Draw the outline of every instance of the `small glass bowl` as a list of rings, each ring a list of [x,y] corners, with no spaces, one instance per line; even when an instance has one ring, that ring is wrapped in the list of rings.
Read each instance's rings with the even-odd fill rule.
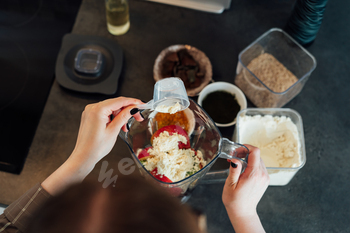
[[[234,95],[237,100],[237,101],[240,106],[240,110],[245,109],[247,106],[247,102],[245,96],[241,90],[236,86],[230,83],[224,82],[215,82],[206,86],[200,93],[198,99],[198,104],[203,107],[202,103],[206,96],[211,93],[217,91],[225,91],[230,93]],[[215,122],[215,124],[219,127],[227,127],[231,126],[235,124],[237,119],[236,117],[233,121],[225,124]],[[231,106],[226,106],[229,107]]]

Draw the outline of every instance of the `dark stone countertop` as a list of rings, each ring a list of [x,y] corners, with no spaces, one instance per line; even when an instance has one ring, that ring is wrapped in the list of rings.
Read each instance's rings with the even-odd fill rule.
[[[258,213],[267,232],[349,232],[350,207],[349,194],[350,166],[347,158],[350,147],[349,138],[350,86],[348,82],[350,70],[349,44],[350,32],[348,25],[350,17],[346,9],[350,8],[350,1],[333,0],[328,3],[322,25],[314,43],[307,48],[315,57],[318,64],[301,93],[284,107],[293,109],[299,112],[303,118],[306,148],[307,162],[288,185],[281,187],[269,187],[258,206]],[[161,50],[170,45],[177,44],[188,44],[203,50],[212,62],[214,80],[233,82],[235,75],[239,52],[264,32],[273,27],[284,28],[292,9],[294,1],[269,0],[265,1],[251,0],[240,1],[233,0],[230,9],[219,15],[143,1],[130,0],[131,29],[127,34],[118,37],[110,35],[106,28],[105,13],[103,1],[91,0],[84,0],[79,11],[72,33],[103,36],[116,40],[124,50],[124,64],[116,96],[127,96],[139,98],[146,101],[152,98],[154,81],[152,72],[154,61]],[[86,105],[107,98],[103,96],[77,94],[63,89],[55,81],[51,91],[22,173],[18,175],[0,172],[1,188],[0,203],[8,204],[16,199],[34,184],[42,181],[67,159],[74,147],[78,131],[81,113]],[[196,188],[189,202],[193,206],[202,208],[207,214],[209,232],[224,232],[233,231],[221,200],[223,183],[208,185],[201,185]],[[117,163],[122,157],[130,156],[127,146],[119,139],[111,153],[103,159],[109,162],[109,168],[116,168]],[[231,137],[234,127],[221,129],[224,136]],[[97,177],[101,165],[97,164],[91,175]]]

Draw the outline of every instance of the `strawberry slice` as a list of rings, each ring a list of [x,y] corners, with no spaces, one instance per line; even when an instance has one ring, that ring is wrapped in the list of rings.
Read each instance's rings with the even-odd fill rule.
[[[158,173],[157,168],[157,166],[151,173],[155,178],[163,182],[169,183],[173,183],[172,182],[169,178],[162,174],[156,174]]]
[[[161,133],[166,131],[170,134],[168,135],[174,135],[172,134],[176,133],[185,137],[187,141],[187,143],[185,144],[179,141],[179,149],[189,149],[190,147],[190,140],[186,131],[181,127],[177,125],[168,125],[170,126],[161,127],[163,128],[159,129],[152,135],[151,139],[151,143],[153,143],[153,140],[158,137]]]
[[[148,153],[148,149],[153,148],[151,147],[152,146],[148,147],[144,149],[139,153],[138,158],[140,161],[143,161],[151,157],[154,157],[152,156]]]

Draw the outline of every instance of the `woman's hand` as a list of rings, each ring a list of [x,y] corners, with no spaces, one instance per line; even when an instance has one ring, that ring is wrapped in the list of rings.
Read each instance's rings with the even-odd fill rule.
[[[82,112],[81,122],[76,145],[72,155],[88,162],[95,164],[112,150],[121,129],[126,132],[127,130],[125,125],[132,116],[138,121],[142,121],[143,119],[135,105],[142,104],[144,103],[139,100],[131,98],[120,97],[113,99],[109,99],[95,104],[87,105],[83,113]],[[110,119],[113,114],[113,120]]]
[[[269,177],[265,166],[260,156],[260,150],[257,148],[249,145],[245,145],[250,150],[247,166],[244,172],[241,174],[242,165],[237,159],[232,159],[228,178],[225,183],[222,198],[224,204],[230,218],[232,224],[236,232],[264,232],[264,231],[256,211],[257,205],[267,188],[269,183]]]
[[[100,160],[111,151],[117,139],[119,133],[121,129],[127,132],[127,129],[125,125],[132,116],[138,121],[144,120],[135,106],[139,104],[143,104],[143,102],[139,100],[131,98],[119,97],[120,98],[110,99],[94,104],[88,105],[82,114],[80,127],[75,148],[69,158],[52,174],[42,183],[43,188],[52,195],[55,195],[71,185],[82,181],[91,171],[99,160]]]

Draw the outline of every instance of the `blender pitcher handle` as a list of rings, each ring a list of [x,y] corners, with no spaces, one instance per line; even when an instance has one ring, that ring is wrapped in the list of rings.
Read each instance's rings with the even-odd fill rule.
[[[127,136],[126,137],[126,132],[124,132],[121,128],[120,131],[118,135],[120,136],[118,137],[120,137],[124,140],[126,140]]]
[[[219,156],[220,158],[227,159],[237,159],[241,162],[242,166],[242,170],[241,172],[242,174],[247,166],[248,157],[249,153],[249,149],[246,146],[233,142],[226,138],[223,138],[221,142],[222,143],[221,152]]]
[[[220,152],[219,157],[225,159],[233,159],[233,158],[237,159],[241,162],[242,166],[242,170],[241,172],[242,174],[247,166],[247,164],[249,152],[248,148],[243,145],[236,143],[233,142],[225,138],[223,138],[220,142],[221,151]],[[209,171],[203,178],[200,183],[203,184],[208,184],[220,182],[224,182],[226,179],[229,173],[229,169],[224,169],[226,170]]]
[[[121,137],[126,143],[127,140],[127,136],[128,138],[127,133],[128,132],[124,132],[121,128],[119,132],[119,137]],[[131,122],[133,118],[131,117],[126,124],[128,124],[130,127]]]

